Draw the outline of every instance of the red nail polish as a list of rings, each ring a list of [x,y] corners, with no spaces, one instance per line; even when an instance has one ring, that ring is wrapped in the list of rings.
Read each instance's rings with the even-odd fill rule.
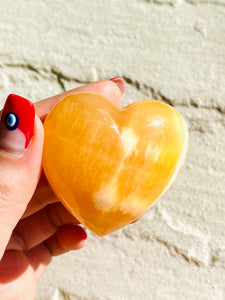
[[[7,99],[2,112],[0,127],[0,143],[3,148],[8,151],[23,153],[28,146],[32,138],[34,131],[35,109],[33,103],[26,99],[17,95],[10,94]]]
[[[108,80],[113,81],[119,79],[121,77],[116,77]]]
[[[125,83],[123,79],[119,77],[116,77],[109,80],[113,82],[116,84],[120,90],[121,94],[122,94],[124,93],[126,88]]]
[[[85,230],[85,229],[80,226],[77,226],[74,228],[77,236],[82,240],[86,240],[87,238],[87,234]]]

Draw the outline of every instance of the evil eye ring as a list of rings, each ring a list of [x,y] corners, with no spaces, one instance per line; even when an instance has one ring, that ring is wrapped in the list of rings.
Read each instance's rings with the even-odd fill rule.
[[[18,116],[14,113],[11,112],[7,114],[5,118],[5,125],[8,130],[15,130],[17,128],[19,120]]]

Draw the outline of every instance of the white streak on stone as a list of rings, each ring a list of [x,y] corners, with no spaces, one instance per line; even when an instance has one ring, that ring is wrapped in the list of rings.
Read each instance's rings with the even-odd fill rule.
[[[158,159],[161,153],[162,149],[163,148],[159,145],[154,144],[153,142],[149,141],[149,142],[146,148],[145,155],[145,159],[150,159],[154,161],[152,162],[156,162]]]
[[[127,157],[136,149],[136,145],[137,145],[139,139],[134,133],[131,129],[127,128],[124,128],[121,134],[121,138],[123,142],[124,145],[125,157]]]
[[[120,135],[120,133],[118,127],[116,123],[113,123],[112,129],[113,128],[115,130],[118,135]]]
[[[115,185],[112,184],[111,186],[106,186],[102,188],[97,192],[95,193],[93,197],[95,202],[95,204],[98,209],[103,211],[106,212],[110,211],[115,205],[116,203],[116,189]]]

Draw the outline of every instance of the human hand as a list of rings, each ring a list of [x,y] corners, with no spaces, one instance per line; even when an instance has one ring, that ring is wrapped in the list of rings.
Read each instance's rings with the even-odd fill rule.
[[[1,235],[0,252],[0,299],[34,299],[37,279],[51,261],[52,256],[59,255],[71,250],[83,248],[87,236],[85,230],[80,226],[78,221],[72,216],[67,211],[59,202],[49,185],[44,175],[41,170],[41,163],[44,132],[42,123],[50,111],[56,103],[67,95],[72,93],[86,91],[95,92],[101,94],[118,106],[120,105],[121,97],[125,89],[125,85],[122,79],[115,79],[96,82],[41,101],[35,104],[36,114],[35,120],[31,120],[30,110],[29,115],[30,123],[34,122],[34,132],[33,137],[26,134],[27,142],[32,138],[25,152],[24,149],[24,141],[21,142],[21,135],[17,141],[18,147],[15,148],[14,140],[13,131],[5,129],[4,122],[1,122],[0,131],[0,142],[1,146],[0,155],[0,231]],[[20,117],[22,121],[28,117],[22,110]],[[5,120],[4,110],[2,116]],[[32,110],[32,105],[27,106]],[[13,123],[13,119],[8,120]]]

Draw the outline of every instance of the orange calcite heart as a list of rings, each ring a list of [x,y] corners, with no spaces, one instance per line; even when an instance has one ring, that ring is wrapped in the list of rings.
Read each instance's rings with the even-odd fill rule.
[[[100,95],[92,93],[77,93],[66,97],[55,106],[48,116],[44,124],[45,132],[45,137],[43,157],[43,167],[48,180],[57,196],[69,211],[73,215],[90,230],[101,236],[108,234],[124,226],[143,214],[154,202],[166,192],[175,180],[185,160],[188,142],[188,131],[182,118],[176,110],[168,105],[158,101],[139,101],[121,109],[116,107],[105,98]]]

